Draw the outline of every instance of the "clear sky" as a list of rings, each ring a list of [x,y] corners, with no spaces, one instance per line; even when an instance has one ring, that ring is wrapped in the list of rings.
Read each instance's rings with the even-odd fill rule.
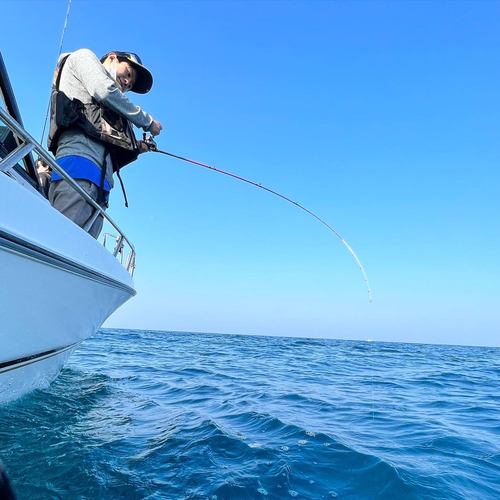
[[[329,230],[303,211],[269,193],[217,173],[150,152],[122,172],[131,206],[125,210],[119,186],[112,193],[110,213],[134,244],[138,254],[135,278],[138,295],[104,324],[110,327],[500,346],[499,189],[500,144],[499,140],[500,2],[492,1],[98,1],[72,0],[63,52],[87,47],[100,56],[111,50],[137,51],[156,79],[150,95],[129,97],[165,126],[158,140],[158,148],[227,170],[280,192],[320,216],[342,235],[360,258],[370,281],[374,301],[370,304],[362,274],[350,253]],[[1,47],[28,131],[40,139],[68,2],[46,1],[3,1]]]

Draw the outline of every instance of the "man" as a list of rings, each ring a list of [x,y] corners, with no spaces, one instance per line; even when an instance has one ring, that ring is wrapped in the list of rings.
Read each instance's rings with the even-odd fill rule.
[[[50,130],[48,140],[49,150],[53,152],[59,165],[102,207],[107,207],[108,195],[114,184],[113,173],[137,158],[138,154],[147,150],[144,144],[136,140],[129,122],[153,135],[159,135],[162,129],[161,124],[129,100],[124,93],[130,91],[142,94],[149,92],[153,83],[153,77],[136,54],[125,52],[110,52],[100,60],[89,49],[81,49],[69,54],[64,54],[60,57],[54,78],[51,100]],[[85,226],[94,214],[95,208],[83,199],[67,182],[54,171],[49,191],[49,200],[53,206],[81,227]],[[99,216],[88,231],[94,238],[98,237],[103,225],[103,218]]]

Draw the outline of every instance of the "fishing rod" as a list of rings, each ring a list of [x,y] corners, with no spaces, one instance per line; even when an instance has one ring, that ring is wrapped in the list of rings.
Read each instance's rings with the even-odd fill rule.
[[[147,146],[149,151],[166,155],[186,162],[191,163],[228,176],[252,185],[279,197],[301,209],[316,219],[324,225],[339,238],[341,242],[345,245],[356,261],[363,275],[367,288],[369,296],[369,301],[372,302],[372,296],[368,278],[360,261],[355,253],[345,240],[341,237],[339,233],[333,229],[330,225],[318,216],[303,206],[287,197],[279,193],[260,184],[226,171],[217,168],[203,163],[180,156],[165,151],[159,150],[152,134],[150,134],[148,138],[144,132],[144,141]]]

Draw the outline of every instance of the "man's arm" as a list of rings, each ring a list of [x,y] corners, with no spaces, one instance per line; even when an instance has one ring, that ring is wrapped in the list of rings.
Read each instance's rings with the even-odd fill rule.
[[[87,49],[80,49],[72,54],[68,60],[69,63],[90,96],[102,103],[122,116],[138,127],[151,132],[155,135],[159,134],[161,130],[161,124],[154,121],[152,117],[130,101],[119,88],[115,81],[111,78],[102,64],[93,52]]]

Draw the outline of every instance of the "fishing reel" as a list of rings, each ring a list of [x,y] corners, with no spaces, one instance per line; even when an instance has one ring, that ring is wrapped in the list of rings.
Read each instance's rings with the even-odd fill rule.
[[[152,152],[158,151],[157,145],[153,135],[151,133],[148,138],[146,133],[143,133],[143,140],[144,142],[147,146],[149,151],[154,151]]]

